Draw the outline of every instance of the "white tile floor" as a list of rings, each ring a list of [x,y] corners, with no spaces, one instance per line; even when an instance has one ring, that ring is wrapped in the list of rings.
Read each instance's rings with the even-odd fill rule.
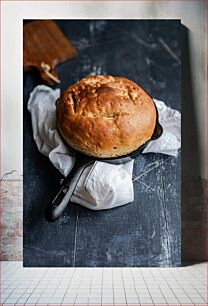
[[[207,305],[207,264],[197,264],[185,267],[177,268],[22,268],[22,262],[1,262],[1,305],[56,305],[131,305],[131,306],[142,305]]]

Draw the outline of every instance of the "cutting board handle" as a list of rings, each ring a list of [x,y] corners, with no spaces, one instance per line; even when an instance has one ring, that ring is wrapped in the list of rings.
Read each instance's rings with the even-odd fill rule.
[[[59,80],[56,72],[54,68],[53,70],[50,65],[44,62],[41,62],[40,67],[41,78],[47,82],[49,83],[53,82],[52,83],[60,84],[60,80]]]

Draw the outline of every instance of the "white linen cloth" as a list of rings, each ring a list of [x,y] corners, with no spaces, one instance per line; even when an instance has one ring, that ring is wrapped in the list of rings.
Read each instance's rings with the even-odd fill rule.
[[[133,202],[134,196],[132,178],[133,164],[133,160],[124,164],[116,165],[103,162],[96,162],[86,168],[82,174],[71,198],[71,201],[82,205],[88,208],[96,210],[103,209],[107,209]],[[66,177],[73,167],[75,162],[75,158],[70,151],[65,145],[60,137],[56,127],[55,108],[56,110],[55,101],[60,97],[60,89],[52,89],[44,85],[39,85],[31,92],[28,104],[28,109],[31,114],[33,132],[33,136],[39,151],[44,155],[48,156],[53,165]],[[176,157],[181,146],[181,114],[177,111],[170,108],[164,102],[154,99],[154,101],[157,107],[159,116],[159,121],[163,128],[163,135],[155,141],[151,141],[144,150],[143,153],[161,153],[171,155]]]

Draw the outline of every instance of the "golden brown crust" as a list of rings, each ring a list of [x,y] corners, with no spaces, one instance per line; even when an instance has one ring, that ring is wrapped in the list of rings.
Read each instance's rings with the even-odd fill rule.
[[[150,96],[139,86],[135,83],[123,77],[117,77],[97,75],[98,76],[89,76],[69,87],[62,93],[57,106],[57,126],[62,136],[69,145],[77,150],[89,155],[102,158],[121,156],[129,153],[135,150],[150,139],[154,131],[156,123],[156,111],[154,103]]]

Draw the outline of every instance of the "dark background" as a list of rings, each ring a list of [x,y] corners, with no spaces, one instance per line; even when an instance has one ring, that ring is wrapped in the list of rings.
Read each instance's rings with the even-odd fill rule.
[[[39,153],[32,137],[32,131],[30,115],[27,109],[27,103],[30,93],[36,85],[41,84],[41,80],[36,70],[24,73],[24,266],[179,266],[181,262],[181,236],[180,225],[181,221],[180,170],[180,153],[177,158],[158,154],[148,154],[138,156],[135,161],[133,178],[135,198],[133,203],[106,211],[92,211],[73,203],[69,204],[62,217],[56,223],[48,223],[44,218],[45,208],[59,186],[62,175],[53,167],[48,158]],[[74,59],[59,65],[57,69],[61,83],[59,87],[63,90],[83,77],[90,74],[109,74],[115,76],[124,76],[136,82],[148,92],[152,97],[163,100],[170,106],[176,109],[181,110],[180,59],[180,34],[181,24],[179,20],[61,20],[56,20],[57,24],[74,45],[78,52],[78,56]]]

